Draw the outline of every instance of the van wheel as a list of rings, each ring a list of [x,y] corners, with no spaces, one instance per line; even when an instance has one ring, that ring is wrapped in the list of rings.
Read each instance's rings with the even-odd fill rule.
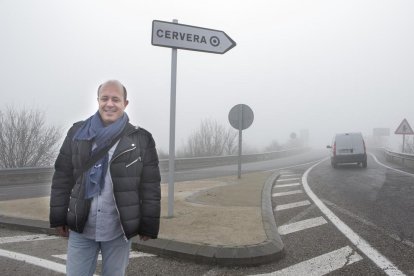
[[[366,160],[362,162],[362,166],[363,168],[367,168],[367,161]]]

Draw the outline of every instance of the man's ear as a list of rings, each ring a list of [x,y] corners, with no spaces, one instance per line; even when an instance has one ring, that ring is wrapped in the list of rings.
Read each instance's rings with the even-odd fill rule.
[[[125,100],[125,109],[129,103],[129,101],[127,100]]]

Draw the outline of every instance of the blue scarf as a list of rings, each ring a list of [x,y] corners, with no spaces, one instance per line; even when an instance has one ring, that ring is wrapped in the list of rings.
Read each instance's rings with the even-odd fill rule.
[[[102,149],[111,144],[112,140],[116,138],[123,130],[129,120],[128,115],[124,112],[122,117],[121,117],[113,123],[107,126],[104,126],[98,111],[94,115],[87,119],[79,130],[75,133],[73,140],[81,140],[92,141],[97,145],[93,149],[90,154],[91,157]],[[94,166],[93,166],[84,173],[83,181],[85,188],[85,199],[92,198],[102,190],[104,185],[106,172],[108,168],[108,152],[101,159],[96,162]]]

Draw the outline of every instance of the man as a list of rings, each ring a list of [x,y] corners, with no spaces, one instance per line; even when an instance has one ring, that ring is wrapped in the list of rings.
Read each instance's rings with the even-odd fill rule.
[[[74,124],[68,132],[55,163],[55,172],[53,176],[50,203],[50,224],[61,236],[68,237],[67,276],[94,275],[99,250],[102,255],[102,275],[124,275],[127,268],[132,237],[139,235],[141,240],[156,239],[159,231],[160,203],[160,176],[157,153],[152,135],[144,129],[132,126],[128,121],[128,116],[124,111],[128,104],[126,88],[118,81],[109,80],[98,87],[98,112],[86,120]]]

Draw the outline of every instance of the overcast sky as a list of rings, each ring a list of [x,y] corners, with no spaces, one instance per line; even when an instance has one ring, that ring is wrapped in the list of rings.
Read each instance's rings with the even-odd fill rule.
[[[168,152],[171,49],[151,45],[152,20],[171,21],[176,18],[180,23],[225,31],[238,45],[224,55],[178,50],[176,145],[180,147],[202,119],[211,118],[228,125],[228,113],[233,106],[240,103],[249,105],[254,111],[255,119],[251,127],[244,131],[243,138],[251,147],[262,148],[275,139],[282,143],[288,140],[290,133],[308,129],[312,143],[319,146],[329,144],[335,132],[361,131],[365,136],[371,135],[373,128],[382,127],[389,128],[393,133],[404,118],[414,126],[414,1],[385,0],[267,1],[217,1],[157,1],[112,1],[0,0],[0,50],[1,108],[8,104],[45,109],[48,122],[67,129],[76,121],[85,119],[97,111],[96,90],[99,84],[108,79],[119,79],[129,91],[130,105],[126,108],[132,122],[151,131],[159,147]],[[403,139],[392,134],[393,138]]]

